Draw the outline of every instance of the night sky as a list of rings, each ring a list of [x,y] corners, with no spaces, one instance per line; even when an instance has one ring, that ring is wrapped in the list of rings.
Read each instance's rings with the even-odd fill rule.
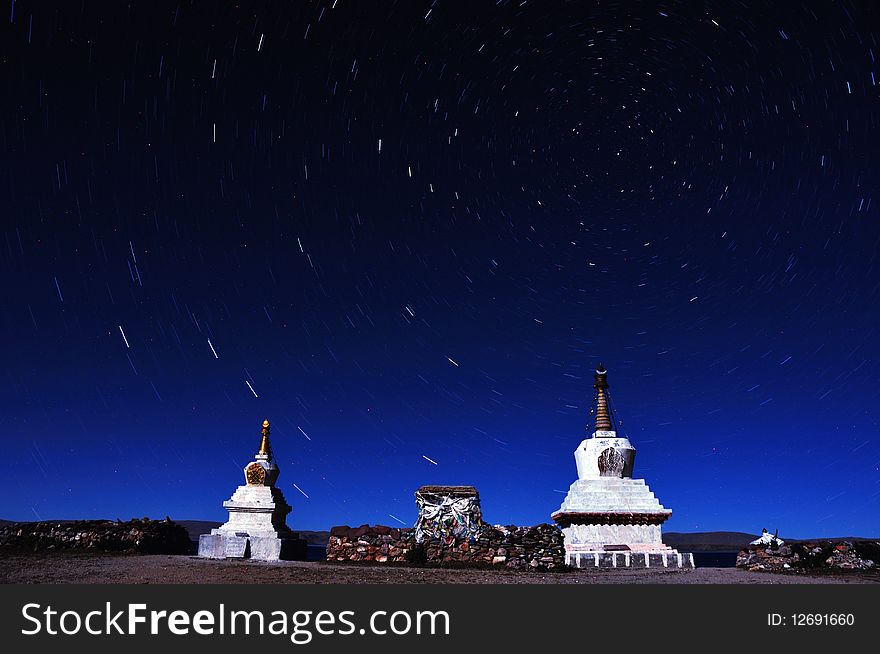
[[[880,535],[880,197],[880,31],[874,2],[426,2],[30,2],[9,0],[0,22],[0,463],[0,517],[16,520],[137,517],[225,520],[223,507],[259,445],[260,422],[268,417],[293,529],[325,529],[337,524],[414,523],[414,489],[423,484],[474,484],[491,523],[547,523],[576,475],[573,451],[588,432],[594,367],[605,363],[621,430],[638,450],[635,471],[674,513],[664,530],[778,530],[782,537]]]

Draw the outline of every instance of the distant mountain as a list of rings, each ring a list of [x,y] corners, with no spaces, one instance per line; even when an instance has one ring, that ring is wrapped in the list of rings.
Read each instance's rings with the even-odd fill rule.
[[[191,540],[198,541],[200,535],[210,533],[211,529],[219,527],[222,523],[221,522],[190,520],[176,520],[176,522],[185,528],[189,535]]]
[[[783,539],[789,544],[799,542],[824,543],[830,543],[828,542],[838,543],[844,541],[873,541],[880,540],[876,537],[848,536],[843,537],[823,538],[794,539],[794,538]]]

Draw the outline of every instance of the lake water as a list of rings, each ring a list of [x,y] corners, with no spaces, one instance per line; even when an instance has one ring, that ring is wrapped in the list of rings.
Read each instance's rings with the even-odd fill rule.
[[[730,552],[693,552],[695,567],[708,567],[731,568],[735,567],[737,552],[734,551]]]
[[[326,553],[326,546],[322,545],[308,544],[307,549],[307,561],[315,561],[324,560]]]

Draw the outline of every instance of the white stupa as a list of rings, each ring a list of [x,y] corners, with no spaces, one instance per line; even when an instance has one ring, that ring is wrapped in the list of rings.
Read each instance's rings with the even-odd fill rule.
[[[760,537],[750,542],[750,545],[759,545],[782,546],[785,541],[778,538],[778,528],[775,534],[771,534],[764,528]]]
[[[244,468],[245,481],[223,505],[229,512],[229,520],[218,528],[212,529],[211,534],[200,535],[198,556],[208,558],[248,558],[258,560],[300,559],[305,557],[307,543],[287,527],[286,518],[292,509],[286,502],[282,492],[274,485],[280,472],[273,457],[269,440],[269,420],[263,420],[260,448],[253,461]]]
[[[595,376],[595,429],[591,437],[582,441],[575,452],[578,479],[572,484],[559,510],[552,514],[552,519],[561,527],[565,537],[566,564],[577,567],[626,567],[630,566],[693,567],[693,555],[680,553],[662,543],[660,526],[673,512],[661,504],[643,480],[632,478],[636,450],[627,438],[619,436],[613,426],[608,399],[607,370],[599,363]]]

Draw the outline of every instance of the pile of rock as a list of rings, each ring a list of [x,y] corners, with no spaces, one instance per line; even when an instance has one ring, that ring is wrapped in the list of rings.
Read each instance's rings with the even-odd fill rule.
[[[328,542],[326,557],[328,561],[342,561],[392,563],[500,566],[511,569],[536,570],[560,570],[564,568],[565,552],[562,532],[554,525],[542,524],[531,527],[508,527],[483,525],[472,538],[466,539],[452,537],[441,539],[425,539],[420,544],[416,542],[414,530],[365,525],[355,528],[344,526],[333,528]]]
[[[553,525],[543,524],[529,527],[513,526],[483,526],[473,539],[469,541],[447,543],[439,540],[433,540],[422,543],[426,550],[428,561],[449,562],[456,561],[497,565],[512,569],[545,570],[559,570],[565,567],[565,553],[563,535],[560,529]]]
[[[869,570],[875,567],[880,557],[880,542],[872,541],[845,541],[837,542],[805,541],[773,547],[764,545],[750,545],[739,552],[736,563],[737,567],[753,571],[781,572],[791,570]]]
[[[160,521],[143,518],[125,522],[104,520],[57,522],[10,523],[0,527],[0,547],[23,549],[36,551],[72,549],[159,554],[186,554],[191,552],[192,544],[186,529],[167,518]]]
[[[359,527],[337,526],[331,529],[326,552],[326,560],[333,561],[378,562],[404,562],[406,555],[415,543],[412,529],[399,529],[380,525],[370,526],[365,524]]]

